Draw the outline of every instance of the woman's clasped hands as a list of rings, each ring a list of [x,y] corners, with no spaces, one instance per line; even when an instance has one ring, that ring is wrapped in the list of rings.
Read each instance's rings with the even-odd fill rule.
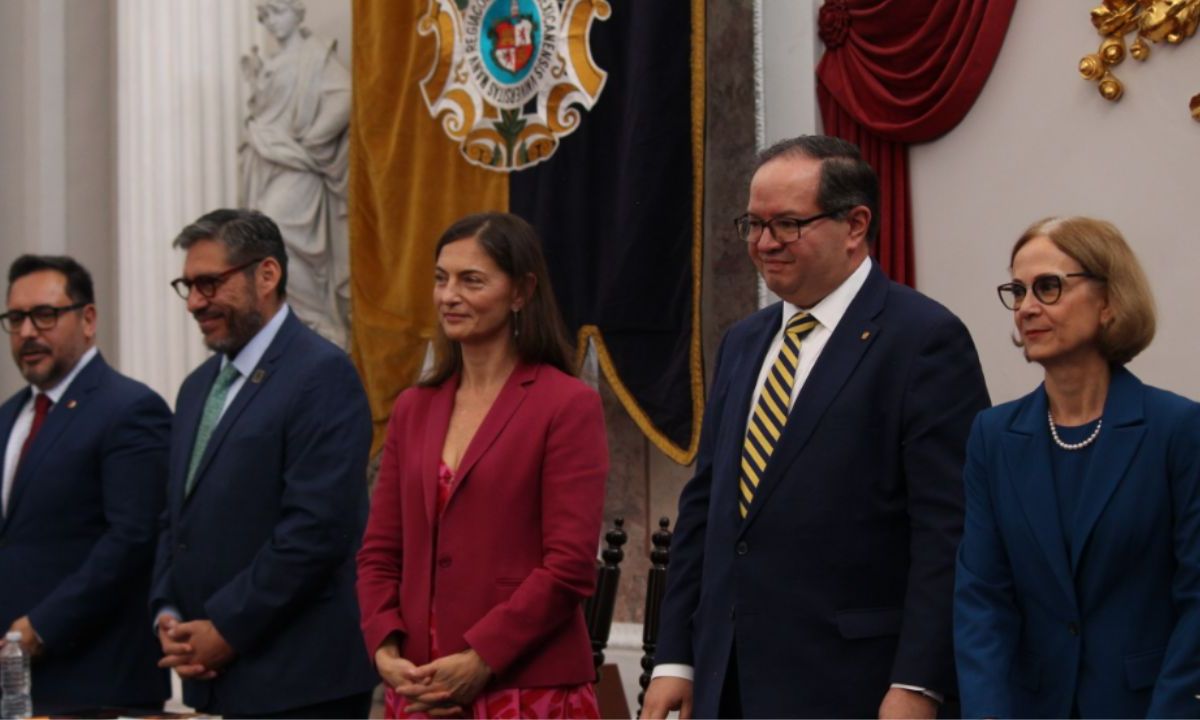
[[[376,666],[383,680],[408,701],[404,708],[405,714],[425,713],[432,717],[464,717],[465,711],[484,688],[492,674],[490,668],[474,650],[470,649],[434,660],[428,664],[417,666],[400,655],[397,643],[388,641],[376,651]]]

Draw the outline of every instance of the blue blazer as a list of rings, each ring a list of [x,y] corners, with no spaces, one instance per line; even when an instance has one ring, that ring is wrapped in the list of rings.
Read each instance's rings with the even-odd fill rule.
[[[169,693],[168,674],[155,666],[160,654],[146,603],[158,516],[163,506],[170,412],[163,400],[149,388],[114,371],[99,354],[81,370],[48,415],[16,475],[7,514],[0,521],[0,628],[7,629],[14,620],[27,614],[44,643],[44,654],[34,661],[32,690],[35,714],[63,713],[107,707],[160,707]],[[31,394],[27,387],[0,405],[0,468],[13,424]]]
[[[290,313],[258,366],[238,392],[214,430],[198,468],[193,493],[184,497],[188,461],[207,394],[220,368],[220,355],[208,359],[184,381],[179,393],[172,433],[167,505],[159,541],[151,603],[156,610],[168,605],[178,608],[185,620],[210,619],[238,654],[214,681],[184,681],[184,702],[207,713],[250,715],[270,713],[342,698],[367,691],[377,683],[359,631],[355,584],[355,555],[365,523],[367,504],[366,468],[373,430],[364,390],[347,355],[309,329]]]
[[[955,598],[955,643],[965,717],[1068,717],[1075,706],[1082,717],[1197,717],[1200,713],[1200,544],[1200,404],[1143,384],[1125,369],[1115,369],[1103,411],[1103,420],[1073,525],[1061,528],[1051,464],[1052,443],[1047,426],[1047,398],[1043,388],[980,415],[972,431],[968,448],[966,528],[958,559]]]
[[[706,411],[695,475],[682,492],[659,634],[656,662],[694,665],[694,716],[715,718],[730,655],[735,652],[745,717],[874,717],[891,683],[910,684],[950,695],[954,689],[951,617],[954,558],[962,523],[961,471],[970,419],[989,402],[976,351],[964,325],[944,307],[910,289],[890,282],[876,266],[828,341],[798,397],[744,521],[737,509],[739,463],[751,399],[769,344],[781,325],[781,305],[770,306],[735,325],[723,339]]]

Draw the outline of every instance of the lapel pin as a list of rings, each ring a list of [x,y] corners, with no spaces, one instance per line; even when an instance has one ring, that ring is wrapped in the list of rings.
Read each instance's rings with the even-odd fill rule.
[[[260,384],[266,375],[266,371],[260,368],[255,371],[251,377],[251,382],[255,384]]]
[[[870,337],[871,333],[869,330],[865,331],[861,334],[860,339],[864,341],[868,339]]]
[[[66,404],[67,409],[74,409],[77,405],[77,401],[73,399]]]

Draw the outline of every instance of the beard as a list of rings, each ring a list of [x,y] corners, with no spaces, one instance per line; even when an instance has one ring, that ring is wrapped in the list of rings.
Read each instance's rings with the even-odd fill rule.
[[[66,359],[55,354],[52,348],[34,339],[28,339],[14,353],[14,359],[23,378],[30,384],[43,389],[52,387],[69,372],[74,363],[67,364]],[[34,350],[39,350],[47,353],[50,362],[47,364],[43,359],[34,364],[29,364],[22,360],[22,353]]]
[[[262,328],[265,324],[262,313],[257,309],[252,307],[244,310],[229,308],[217,313],[200,313],[195,316],[198,320],[204,317],[211,317],[218,314],[226,318],[227,334],[223,337],[210,339],[208,336],[204,338],[205,345],[211,350],[224,354],[230,358],[234,358]]]

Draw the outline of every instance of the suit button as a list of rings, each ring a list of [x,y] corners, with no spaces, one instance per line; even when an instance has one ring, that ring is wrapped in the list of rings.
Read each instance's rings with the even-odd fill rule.
[[[736,551],[737,555],[742,556],[746,555],[748,552],[748,544],[744,541],[739,541],[736,547]]]
[[[1072,636],[1079,636],[1080,632],[1077,624],[1073,622],[1068,624],[1067,628],[1069,632]]]
[[[451,567],[452,562],[451,558],[445,556],[438,559],[438,567],[443,569]]]
[[[183,552],[187,551],[188,547],[185,543],[179,543],[177,547],[178,551]]]

